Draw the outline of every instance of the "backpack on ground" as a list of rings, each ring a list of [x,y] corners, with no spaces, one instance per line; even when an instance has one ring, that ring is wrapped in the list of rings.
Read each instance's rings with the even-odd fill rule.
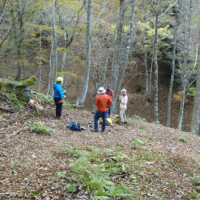
[[[107,118],[106,121],[106,125],[109,126],[112,124],[112,119],[111,118]],[[103,124],[103,119],[101,117],[99,120],[100,125],[101,124]]]
[[[32,109],[32,110],[36,110],[39,114],[40,113],[44,111],[44,107],[40,105],[37,101],[31,99],[28,104],[28,107]]]
[[[67,128],[69,128],[71,130],[77,131],[81,131],[82,129],[80,123],[76,122],[71,122],[71,121],[67,124]]]
[[[121,119],[119,115],[116,115],[115,120],[116,123],[121,123]]]

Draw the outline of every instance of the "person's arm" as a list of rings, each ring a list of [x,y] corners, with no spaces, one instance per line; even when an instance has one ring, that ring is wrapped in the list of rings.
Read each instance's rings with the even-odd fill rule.
[[[97,96],[95,103],[95,104],[98,108],[98,98]]]
[[[120,104],[122,101],[123,97],[124,96],[120,94],[119,98]]]
[[[121,102],[123,105],[127,105],[127,99],[128,101],[127,97],[124,97]]]
[[[107,107],[108,109],[111,105],[113,101],[112,101],[110,97],[109,96],[108,101]]]
[[[123,98],[122,97],[121,104],[125,105],[125,98]]]
[[[114,97],[114,93],[113,90],[109,90],[111,91],[111,94],[110,98],[112,99]]]
[[[63,91],[61,86],[60,85],[57,89],[59,94],[61,97],[62,98],[65,92]]]

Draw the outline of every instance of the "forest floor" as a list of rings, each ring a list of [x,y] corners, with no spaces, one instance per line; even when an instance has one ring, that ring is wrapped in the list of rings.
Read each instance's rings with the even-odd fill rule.
[[[47,200],[52,199],[56,200],[73,199],[151,199],[155,200],[164,199],[200,199],[200,137],[187,132],[183,132],[157,124],[131,118],[128,119],[128,125],[120,126],[114,123],[114,127],[108,127],[105,133],[92,133],[88,127],[88,122],[94,121],[91,112],[74,109],[64,105],[63,114],[63,120],[58,120],[54,118],[55,107],[51,107],[42,116],[38,117],[26,109],[19,113],[0,113],[0,199],[40,199]],[[31,133],[28,127],[36,121],[40,121],[46,126],[52,128],[52,135]],[[78,121],[87,129],[79,133],[66,128],[68,121]]]

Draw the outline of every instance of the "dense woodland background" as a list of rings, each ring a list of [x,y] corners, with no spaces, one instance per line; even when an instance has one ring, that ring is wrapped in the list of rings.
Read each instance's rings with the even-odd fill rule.
[[[67,90],[67,101],[76,101],[76,105],[84,105],[85,109],[92,110],[98,87],[105,86],[110,83],[115,93],[113,113],[118,113],[118,96],[120,89],[127,88],[129,99],[127,112],[129,116],[137,115],[149,121],[192,132],[197,134],[199,130],[200,75],[200,53],[199,0],[51,0],[1,0],[0,27],[0,78],[4,78],[4,81],[22,81],[33,75],[37,78],[37,82],[31,87],[37,92],[53,97],[53,85],[57,76],[63,76],[64,80],[63,88]]]

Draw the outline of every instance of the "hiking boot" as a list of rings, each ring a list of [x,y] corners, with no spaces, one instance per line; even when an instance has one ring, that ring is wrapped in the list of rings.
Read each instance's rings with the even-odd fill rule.
[[[121,122],[121,123],[118,124],[121,125],[123,126],[124,124],[124,122]]]
[[[123,123],[127,125],[128,123],[129,122],[125,122]]]
[[[56,118],[60,120],[64,118],[61,116],[56,116]]]
[[[99,132],[98,129],[94,129],[92,130],[90,131],[92,132]]]
[[[103,130],[100,132],[105,132],[105,130]]]

